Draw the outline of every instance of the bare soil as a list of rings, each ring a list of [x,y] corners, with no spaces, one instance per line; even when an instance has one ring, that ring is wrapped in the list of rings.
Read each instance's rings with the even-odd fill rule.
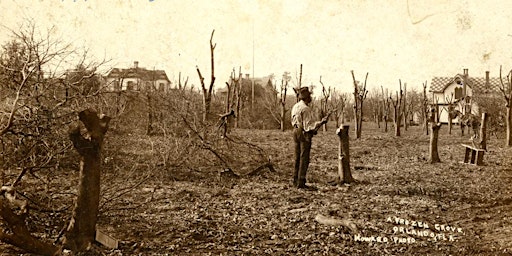
[[[439,152],[442,163],[428,164],[429,137],[416,125],[403,132],[401,137],[394,137],[391,130],[387,133],[370,123],[364,123],[362,139],[355,140],[351,131],[350,149],[352,173],[357,182],[349,185],[334,186],[329,183],[336,178],[338,166],[338,139],[332,126],[327,132],[321,132],[314,138],[310,168],[308,172],[308,184],[317,187],[317,191],[300,190],[292,187],[293,145],[290,131],[264,130],[235,130],[232,134],[246,137],[248,141],[260,146],[271,156],[276,171],[265,170],[254,176],[218,176],[219,170],[170,171],[163,175],[156,169],[154,175],[119,197],[102,212],[99,227],[105,232],[120,240],[120,249],[112,250],[97,246],[101,252],[108,255],[318,255],[512,255],[512,148],[503,148],[503,140],[490,135],[483,166],[475,166],[461,163],[464,157],[464,149],[460,143],[469,143],[469,136],[460,137],[460,131],[455,129],[450,136],[445,125],[440,130]],[[124,150],[118,155],[133,165],[150,151],[151,144],[142,142],[144,138],[133,136],[127,141],[110,134],[106,139],[113,143],[123,143]],[[117,182],[130,182],[126,175],[119,175]],[[331,224],[317,221],[320,219],[333,220]]]

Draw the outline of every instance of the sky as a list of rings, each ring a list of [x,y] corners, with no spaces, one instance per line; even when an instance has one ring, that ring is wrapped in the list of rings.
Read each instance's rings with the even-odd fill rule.
[[[483,1],[455,0],[446,1],[438,0],[421,1],[417,0],[284,0],[280,1],[260,0],[111,0],[64,0],[30,1],[0,0],[0,9],[4,11],[0,18],[0,39],[2,43],[9,39],[9,30],[16,30],[27,19],[32,19],[43,30],[53,26],[55,36],[80,48],[87,48],[90,55],[99,59],[109,59],[108,67],[128,68],[137,60],[140,67],[164,69],[172,82],[177,82],[179,72],[198,88],[200,84],[196,70],[197,65],[209,85],[210,73],[210,36],[214,29],[216,87],[223,87],[234,68],[252,76],[261,77],[273,74],[279,80],[285,71],[290,72],[295,84],[301,63],[303,67],[303,86],[316,85],[315,94],[319,96],[320,76],[324,85],[334,87],[337,91],[348,92],[353,91],[352,69],[357,80],[363,80],[368,71],[367,89],[378,89],[382,86],[393,91],[399,88],[399,79],[410,88],[421,90],[424,82],[429,84],[433,76],[453,76],[467,68],[470,76],[484,76],[487,70],[493,76],[499,76],[500,64],[507,71],[512,68],[512,15],[506,12],[512,9],[512,1],[489,0]]]

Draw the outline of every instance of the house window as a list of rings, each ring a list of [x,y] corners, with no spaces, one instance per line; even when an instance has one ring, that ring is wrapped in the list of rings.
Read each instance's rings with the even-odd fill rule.
[[[127,84],[127,90],[134,90],[134,82],[132,81],[128,81]]]
[[[159,83],[158,91],[159,90],[160,91],[164,91],[165,85],[164,83]]]
[[[463,92],[462,88],[458,87],[456,88],[455,89],[455,99],[458,100],[462,98],[463,96],[463,94],[462,96]]]

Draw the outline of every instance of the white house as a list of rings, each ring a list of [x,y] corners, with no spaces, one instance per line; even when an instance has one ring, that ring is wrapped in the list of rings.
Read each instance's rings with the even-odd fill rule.
[[[500,81],[500,77],[490,77],[489,71],[486,71],[485,76],[481,77],[470,77],[467,69],[463,69],[463,73],[450,77],[434,77],[431,82],[429,91],[432,95],[432,103],[439,106],[440,117],[440,122],[444,123],[448,123],[448,107],[450,102],[452,103],[454,108],[464,114],[470,113],[478,115],[478,105],[473,101],[473,96],[494,94],[499,92]],[[452,121],[458,123],[458,117]]]
[[[164,70],[150,70],[138,66],[138,61],[135,61],[133,67],[126,69],[117,68],[113,68],[104,78],[106,84],[108,89],[112,91],[129,90],[135,90],[152,89],[166,92],[170,90],[171,86],[171,82],[168,78]]]

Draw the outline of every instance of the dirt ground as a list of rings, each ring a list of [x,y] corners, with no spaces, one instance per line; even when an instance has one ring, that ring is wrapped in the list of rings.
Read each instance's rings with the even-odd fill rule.
[[[149,178],[118,198],[115,204],[101,214],[99,226],[106,233],[120,240],[119,249],[114,250],[98,247],[106,255],[369,255],[512,255],[512,149],[503,147],[503,139],[498,140],[495,136],[490,136],[483,166],[463,165],[464,150],[460,143],[469,143],[469,135],[461,136],[457,128],[449,136],[446,125],[441,128],[439,150],[442,163],[428,164],[429,137],[422,132],[420,127],[411,127],[398,138],[394,137],[392,131],[385,133],[374,124],[364,123],[362,139],[355,140],[351,131],[350,148],[352,173],[357,182],[350,185],[335,186],[328,184],[337,176],[338,162],[338,139],[333,128],[314,137],[310,167],[308,174],[308,184],[317,187],[319,191],[304,191],[292,187],[293,151],[291,132],[246,130],[236,130],[232,134],[246,137],[249,141],[262,147],[271,157],[276,171],[265,170],[254,176],[218,178],[218,170],[195,171],[189,174],[171,172],[157,178]],[[133,161],[149,150],[150,144],[128,143],[122,155]],[[115,135],[110,135],[106,140],[116,140]]]

